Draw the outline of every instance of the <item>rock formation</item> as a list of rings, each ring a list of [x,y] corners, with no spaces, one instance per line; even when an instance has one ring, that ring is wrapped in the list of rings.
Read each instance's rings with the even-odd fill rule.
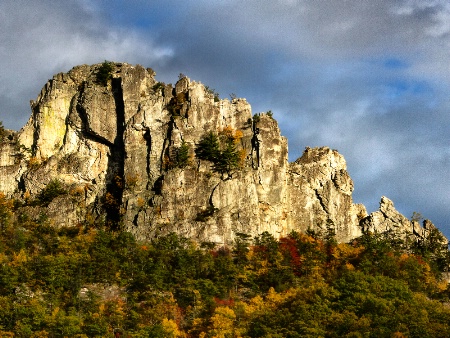
[[[113,63],[108,79],[99,79],[100,70],[105,64],[76,66],[67,73],[59,73],[46,83],[36,101],[31,103],[32,112],[29,122],[17,133],[12,133],[1,142],[0,171],[0,191],[24,203],[19,211],[35,218],[44,213],[55,226],[101,222],[131,232],[139,238],[150,238],[173,231],[203,242],[230,243],[238,232],[254,236],[267,230],[277,238],[294,230],[303,231],[310,229],[321,231],[333,226],[339,241],[347,241],[362,234],[363,229],[378,231],[398,227],[423,237],[424,230],[397,213],[389,200],[383,197],[380,210],[368,216],[365,207],[352,202],[353,183],[346,170],[345,160],[337,151],[326,148],[307,148],[301,158],[288,164],[288,144],[271,115],[263,113],[252,115],[251,108],[245,99],[220,100],[202,84],[183,76],[174,86],[156,82],[154,70],[122,63]],[[231,165],[216,157],[203,158],[197,154],[200,142],[211,134],[224,144],[218,145],[224,159],[227,151],[233,156]],[[42,203],[43,192],[56,179],[64,189],[49,201]]]

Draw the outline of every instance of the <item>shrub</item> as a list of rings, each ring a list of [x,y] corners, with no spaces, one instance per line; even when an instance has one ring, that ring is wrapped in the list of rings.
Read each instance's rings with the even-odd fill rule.
[[[152,88],[154,92],[156,92],[162,90],[164,87],[165,86],[164,83],[161,82],[157,82]]]
[[[207,93],[208,94],[212,96],[213,96],[214,100],[214,102],[219,102],[220,100],[219,94],[215,89],[208,87],[210,86],[205,86],[205,89]]]
[[[6,131],[3,125],[3,123],[4,122],[0,121],[0,141],[1,143],[4,139],[6,135]]]
[[[67,190],[66,190],[61,182],[57,179],[52,179],[47,185],[39,194],[37,200],[38,198],[38,204],[40,204],[46,206],[57,197],[61,195],[67,194]]]
[[[34,170],[38,168],[41,164],[41,162],[39,158],[33,156],[32,158],[31,156],[28,162],[27,166],[30,170]]]
[[[102,64],[97,72],[96,77],[97,82],[104,86],[106,86],[108,82],[108,80],[112,79],[112,72],[114,68],[114,64],[111,62],[105,60]]]
[[[186,167],[189,163],[189,145],[184,141],[183,141],[180,147],[177,151],[177,167],[182,168]]]
[[[139,175],[135,174],[128,174],[125,176],[125,180],[126,186],[129,190],[130,189],[136,186],[139,181]]]

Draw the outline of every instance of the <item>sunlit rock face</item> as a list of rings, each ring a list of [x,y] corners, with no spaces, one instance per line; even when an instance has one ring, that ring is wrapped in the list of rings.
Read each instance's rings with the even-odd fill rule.
[[[201,241],[230,244],[238,232],[254,236],[266,231],[278,238],[291,232],[311,230],[321,232],[333,229],[339,241],[348,241],[362,234],[363,229],[378,231],[392,226],[424,235],[386,202],[379,211],[368,216],[364,206],[352,202],[353,183],[347,172],[343,155],[326,147],[305,149],[304,154],[293,163],[288,163],[288,145],[271,114],[262,113],[253,115],[250,104],[244,99],[220,100],[203,84],[182,76],[175,85],[157,82],[153,69],[121,63],[112,63],[108,79],[98,79],[103,64],[77,66],[68,72],[55,75],[44,87],[36,100],[31,103],[32,113],[28,122],[20,131],[1,141],[0,172],[0,191],[24,202],[23,211],[34,217],[45,214],[55,226],[73,225],[100,222],[132,233],[140,239],[147,239],[173,232]],[[217,159],[201,159],[195,154],[199,144],[210,132],[217,136],[222,157],[226,157],[226,140],[232,140],[230,147],[237,163],[229,168],[218,170]],[[47,204],[31,203],[56,178],[66,191]]]

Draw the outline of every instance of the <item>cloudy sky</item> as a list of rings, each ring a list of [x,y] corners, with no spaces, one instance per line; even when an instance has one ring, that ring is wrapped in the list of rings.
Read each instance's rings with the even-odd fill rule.
[[[271,110],[278,121],[282,132],[289,140],[290,161],[301,155],[305,146],[328,146],[345,155],[349,172],[355,183],[354,201],[365,204],[369,212],[377,210],[381,195],[392,199],[397,209],[409,218],[415,210],[430,219],[450,238],[450,2],[446,0],[187,0],[117,1],[88,0],[48,1],[1,0],[0,8],[0,118],[7,128],[18,130],[26,123],[30,114],[29,99],[35,99],[45,82],[58,72],[66,72],[76,65],[97,63],[106,60],[127,62],[153,68],[159,81],[175,83],[180,72],[213,88],[225,98],[233,93],[248,100],[254,113]]]

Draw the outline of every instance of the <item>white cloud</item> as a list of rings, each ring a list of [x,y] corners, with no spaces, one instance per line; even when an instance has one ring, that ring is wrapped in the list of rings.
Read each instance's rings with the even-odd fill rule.
[[[170,47],[159,46],[149,35],[144,37],[138,32],[130,29],[114,26],[107,22],[93,6],[89,7],[89,2],[85,1],[78,5],[72,3],[67,5],[61,4],[55,6],[53,2],[28,3],[25,5],[19,1],[8,1],[0,3],[0,11],[1,15],[0,26],[2,33],[0,37],[0,55],[2,66],[2,70],[0,86],[2,109],[0,113],[0,120],[5,121],[5,125],[18,130],[28,119],[30,112],[27,103],[29,99],[34,99],[47,79],[57,72],[67,71],[77,64],[102,62],[104,59],[154,65],[174,55]],[[20,111],[20,116],[12,116],[9,110]]]

